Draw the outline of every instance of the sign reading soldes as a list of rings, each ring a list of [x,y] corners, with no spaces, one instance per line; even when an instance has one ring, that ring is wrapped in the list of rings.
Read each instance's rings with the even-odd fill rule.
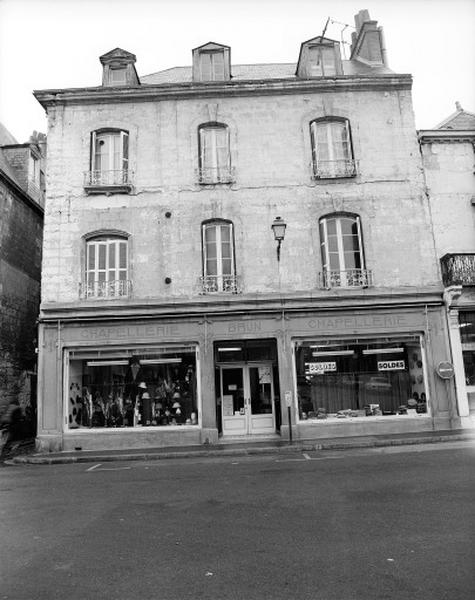
[[[385,371],[404,370],[405,368],[405,361],[403,360],[392,360],[390,361],[378,361],[377,364],[378,371]]]
[[[315,362],[305,363],[305,369],[307,374],[322,374],[326,372],[336,372],[337,368],[336,362],[333,361],[329,362]]]

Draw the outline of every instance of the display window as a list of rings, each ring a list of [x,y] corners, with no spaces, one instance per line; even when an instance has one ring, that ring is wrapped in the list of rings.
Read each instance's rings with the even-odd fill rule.
[[[68,413],[67,426],[69,430],[84,428],[132,428],[161,426],[199,426],[199,408],[197,384],[197,349],[195,345],[174,347],[130,348],[95,350],[78,349],[67,351],[65,370],[66,370]]]
[[[295,341],[295,361],[299,420],[313,419],[320,420],[383,416],[417,416],[428,412],[421,341],[418,335],[412,337],[376,339]]]

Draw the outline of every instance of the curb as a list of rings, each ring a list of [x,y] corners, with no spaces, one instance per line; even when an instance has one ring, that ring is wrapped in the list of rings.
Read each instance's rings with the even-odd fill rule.
[[[294,452],[356,449],[389,447],[409,445],[430,444],[459,441],[466,441],[475,440],[475,433],[462,433],[458,434],[422,436],[403,438],[345,440],[337,439],[330,439],[326,441],[304,441],[286,445],[257,447],[227,448],[169,451],[165,449],[153,452],[147,451],[141,452],[97,455],[99,454],[80,454],[64,456],[58,455],[51,456],[45,455],[20,455],[4,461],[4,465],[23,465],[27,464],[40,465],[68,464],[98,462],[143,461],[163,460],[181,458],[233,457],[276,454]]]

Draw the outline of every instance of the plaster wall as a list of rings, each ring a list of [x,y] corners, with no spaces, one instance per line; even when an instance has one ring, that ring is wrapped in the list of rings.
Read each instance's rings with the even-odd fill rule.
[[[463,142],[441,143],[433,142],[422,144],[422,154],[428,189],[431,200],[431,206],[437,255],[440,259],[445,253],[471,253],[475,251],[475,208],[472,204],[472,199],[475,195],[475,179],[474,175],[475,155],[471,142]]]
[[[194,296],[199,292],[198,279],[202,271],[200,222],[217,217],[232,220],[235,228],[236,273],[241,279],[244,293],[283,291],[316,290],[321,263],[318,223],[319,217],[339,210],[358,214],[361,218],[367,269],[373,269],[375,287],[410,287],[438,285],[439,274],[429,227],[429,216],[409,91],[363,91],[293,95],[236,97],[153,102],[58,106],[49,110],[48,166],[42,302],[76,302],[84,265],[84,234],[103,229],[116,229],[130,233],[130,267],[134,298],[166,298]],[[104,126],[129,130],[129,167],[135,187],[131,195],[86,195],[83,188],[84,172],[89,169],[91,132]],[[312,179],[309,122],[326,114],[350,119],[355,160],[359,161],[357,178],[325,182]],[[210,120],[226,123],[230,129],[232,165],[235,169],[235,184],[203,187],[197,183],[198,149],[197,126]],[[279,214],[288,224],[279,265],[276,260],[271,223]]]

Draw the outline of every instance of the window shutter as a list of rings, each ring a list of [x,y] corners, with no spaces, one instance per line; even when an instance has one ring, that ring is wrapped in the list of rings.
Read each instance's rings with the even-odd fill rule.
[[[122,167],[124,174],[128,172],[128,165],[129,159],[128,161],[129,141],[129,136],[128,132],[122,131],[121,130],[122,148]]]
[[[90,147],[90,170],[93,171],[95,170],[95,165],[96,145],[97,141],[96,140],[96,133],[94,130],[91,134]]]

